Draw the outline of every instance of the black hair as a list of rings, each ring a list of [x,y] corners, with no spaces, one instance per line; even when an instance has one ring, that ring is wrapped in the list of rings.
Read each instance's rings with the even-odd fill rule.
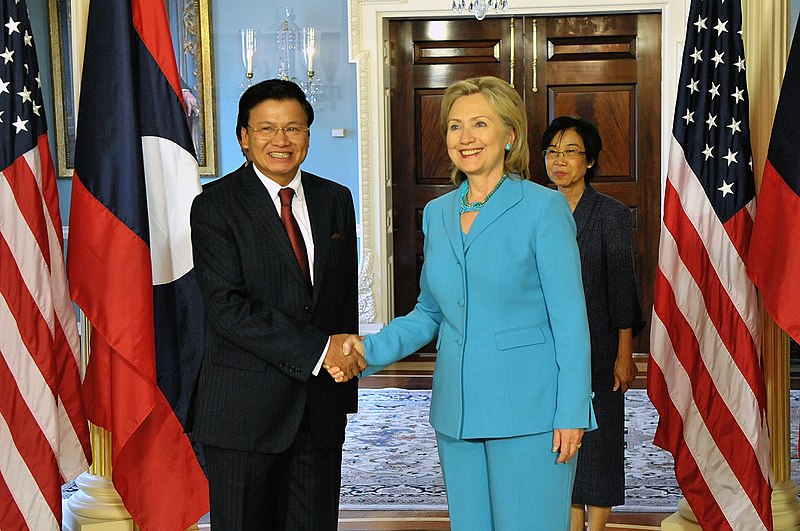
[[[265,100],[296,100],[301,106],[306,116],[307,121],[306,126],[310,127],[314,119],[314,111],[301,88],[295,82],[279,79],[270,79],[258,83],[248,88],[240,98],[236,128],[236,135],[241,141],[241,129],[248,126],[251,110]]]
[[[602,149],[602,141],[599,133],[595,125],[588,121],[578,117],[572,116],[559,116],[552,120],[542,135],[541,146],[542,152],[552,145],[553,139],[558,133],[572,129],[580,136],[583,141],[587,165],[587,169],[584,178],[585,182],[590,182],[594,177],[598,164],[599,154]]]

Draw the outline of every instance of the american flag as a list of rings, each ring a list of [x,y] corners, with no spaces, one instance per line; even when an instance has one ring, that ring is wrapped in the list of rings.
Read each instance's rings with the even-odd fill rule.
[[[63,258],[62,229],[55,178],[48,142],[39,71],[30,23],[24,0],[3,0],[0,10],[0,166],[2,173],[0,180],[0,450],[0,529],[60,529],[62,513],[61,485],[86,470],[91,457],[88,429],[80,393],[79,342],[74,310],[68,295]]]
[[[750,147],[745,55],[741,32],[741,0],[693,0],[690,9],[672,133],[655,290],[647,391],[660,416],[654,443],[673,453],[678,484],[704,530],[746,529],[750,531],[772,529],[769,442],[765,413],[766,397],[760,357],[760,314],[756,289],[747,277],[743,258],[747,256],[753,222],[755,190]]]

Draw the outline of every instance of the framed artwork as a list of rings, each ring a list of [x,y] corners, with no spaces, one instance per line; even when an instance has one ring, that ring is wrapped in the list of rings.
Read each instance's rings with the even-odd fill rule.
[[[216,146],[213,101],[213,54],[209,0],[164,0],[170,25],[172,40],[186,108],[188,121],[199,164],[200,174],[212,176],[217,175]],[[74,169],[74,159],[76,116],[73,50],[72,46],[74,41],[72,21],[74,0],[48,0],[51,38],[51,54],[55,108],[56,165],[59,177],[71,177]]]
[[[71,0],[49,0],[48,4],[50,28],[50,38],[55,114],[56,164],[57,176],[67,178],[72,176],[74,165],[74,158],[76,118],[72,52],[72,25]]]

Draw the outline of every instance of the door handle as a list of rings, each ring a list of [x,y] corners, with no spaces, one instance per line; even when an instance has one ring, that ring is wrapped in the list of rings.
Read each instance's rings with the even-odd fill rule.
[[[515,19],[511,17],[510,22],[510,60],[509,85],[514,88],[515,57]]]
[[[531,60],[532,68],[532,92],[538,92],[537,66],[538,54],[538,36],[537,19],[533,19],[532,22],[532,62]]]

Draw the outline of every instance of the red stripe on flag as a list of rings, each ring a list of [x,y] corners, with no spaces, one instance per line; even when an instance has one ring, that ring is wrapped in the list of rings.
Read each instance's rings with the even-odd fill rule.
[[[796,341],[800,342],[800,273],[800,236],[800,197],[790,188],[767,159],[758,201],[758,208],[750,253],[748,257],[748,273],[761,291],[765,307],[776,323]]]
[[[52,161],[48,138],[47,134],[43,134],[38,137],[38,150],[40,154],[41,175],[49,177],[43,178],[41,184],[43,197],[52,223],[55,228],[62,228],[60,213],[58,190],[55,177],[55,170]],[[57,229],[56,234],[63,256],[63,235],[61,231]]]
[[[654,311],[666,328],[676,357],[683,367],[692,383],[691,395],[705,425],[731,470],[753,503],[763,522],[772,518],[762,510],[769,506],[771,494],[767,480],[763,476],[758,460],[751,443],[742,431],[736,418],[728,408],[703,360],[697,339],[691,326],[680,310],[680,304],[675,299],[672,286],[660,270],[656,272]],[[683,425],[677,426],[673,417],[664,425],[660,422],[656,434],[656,444],[674,454],[677,469],[680,459],[687,459],[676,454],[684,450],[685,444],[674,445],[676,436],[682,441]],[[686,462],[685,479],[698,479],[692,474],[699,474],[699,470],[692,472],[697,466],[692,456],[690,464]],[[689,500],[693,507],[703,507],[706,502],[699,498],[695,501]],[[659,412],[664,404],[651,397]],[[670,446],[662,446],[663,440],[670,440]],[[681,428],[680,434],[672,433],[675,428]],[[670,400],[668,407],[674,411],[674,406]]]
[[[57,460],[52,447],[42,431],[42,428],[34,417],[19,389],[10,368],[7,364],[4,357],[0,355],[0,388],[4,389],[0,396],[0,413],[6,419],[17,449],[45,499],[52,513],[61,521],[61,494],[60,487],[62,483]],[[54,409],[56,397],[52,395],[48,397],[37,396],[37,400],[52,399]],[[18,501],[32,503],[31,498]]]
[[[738,255],[744,259],[748,256],[749,248],[751,244],[751,240],[753,227],[753,219],[750,213],[747,209],[741,209],[723,225]]]
[[[1,473],[0,476],[0,529],[7,530],[25,530],[27,526],[23,515],[14,501],[12,494]]]
[[[168,32],[164,32],[163,28],[169,27],[165,4],[162,0],[132,0],[133,24],[142,41],[156,61],[181,102],[185,106],[183,98],[181,85],[172,43]]]
[[[651,357],[648,364],[648,393],[659,414],[659,422],[653,443],[671,452],[674,457],[676,478],[682,487],[682,492],[691,506],[703,508],[704,523],[708,523],[710,529],[722,531],[732,530],[707,484],[703,479],[696,462],[683,437],[684,428],[681,416],[672,402],[665,378],[659,366]],[[656,284],[662,283],[667,284],[666,278],[661,276],[656,279]]]
[[[36,177],[24,157],[19,157],[7,168],[2,171],[10,186],[18,207],[27,224],[34,236],[43,255],[45,262],[49,269],[50,259],[47,225],[42,198]]]
[[[5,239],[0,236],[0,263],[5,264],[3,273],[0,277],[0,293],[7,301],[9,308],[17,323],[25,326],[18,326],[18,330],[27,351],[45,380],[50,391],[55,393],[58,386],[58,375],[53,363],[54,345],[51,332],[35,301],[28,290],[16,264],[15,258]]]
[[[67,264],[72,298],[87,315],[93,316],[92,324],[106,339],[120,351],[130,353],[129,362],[148,379],[155,380],[152,283],[150,252],[148,246],[88,191],[76,174],[73,180],[70,216],[70,233],[80,234],[81,241],[70,245]],[[78,282],[81,272],[96,271],[103,273],[91,276],[91,282]],[[124,310],[112,301],[126,301]]]
[[[758,399],[760,409],[766,409],[766,400],[757,349],[753,338],[715,270],[700,236],[681,208],[665,208],[664,217],[664,226],[673,234],[675,241],[679,242],[678,251],[681,260],[691,274],[703,294],[704,304],[710,318],[730,355],[745,378],[754,394]],[[665,191],[665,204],[680,205],[680,198],[671,181],[667,181]]]

